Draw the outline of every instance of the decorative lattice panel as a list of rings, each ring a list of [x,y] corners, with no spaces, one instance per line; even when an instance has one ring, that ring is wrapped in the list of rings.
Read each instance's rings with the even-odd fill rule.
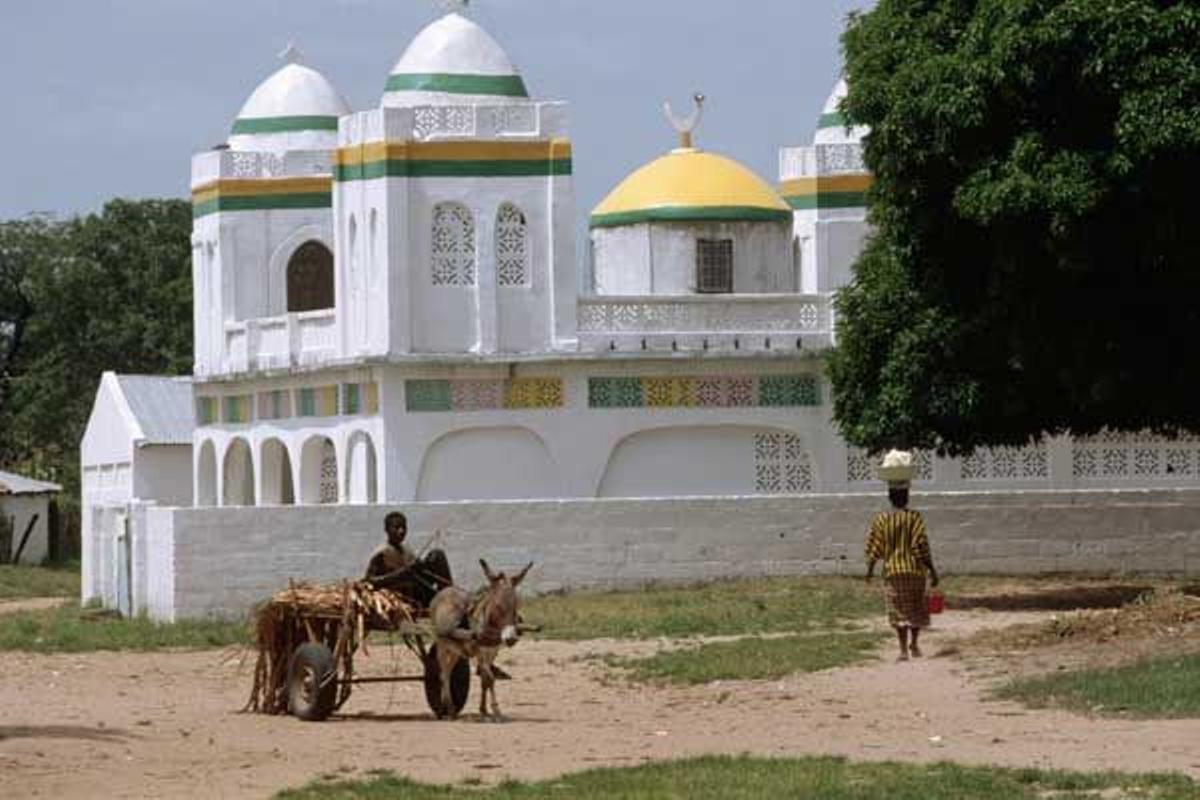
[[[565,394],[562,380],[557,378],[521,378],[510,380],[406,380],[406,407],[409,412],[463,412],[497,410],[554,409],[564,406]]]
[[[500,206],[497,216],[495,235],[495,247],[498,285],[504,287],[519,287],[529,284],[528,263],[528,247],[527,222],[523,213],[509,202]]]
[[[815,376],[800,375],[749,377],[706,376],[702,377],[595,377],[589,379],[589,405],[593,408],[625,408],[638,407],[661,408],[698,407],[813,407],[822,405],[819,381]]]
[[[338,500],[338,473],[336,453],[333,443],[327,439],[322,446],[319,497],[320,504],[336,504]]]
[[[755,490],[761,494],[791,494],[811,491],[813,487],[813,472],[810,459],[799,437],[792,434],[771,432],[756,434],[754,440]]]
[[[1043,480],[1049,478],[1048,454],[1044,442],[1020,447],[1006,447],[978,448],[962,460],[962,479],[972,481]]]
[[[1148,433],[1128,433],[1105,430],[1095,436],[1077,438],[1072,443],[1072,475],[1078,479],[1131,480],[1170,480],[1190,482],[1200,479],[1200,436],[1186,435],[1173,439]]]
[[[431,273],[433,286],[473,286],[476,282],[476,248],[474,219],[466,207],[456,203],[444,203],[434,207],[431,247]]]

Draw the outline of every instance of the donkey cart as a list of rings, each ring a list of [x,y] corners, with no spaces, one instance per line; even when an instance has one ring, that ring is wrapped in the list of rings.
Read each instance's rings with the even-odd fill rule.
[[[257,618],[257,658],[252,693],[244,710],[269,714],[290,714],[307,721],[323,721],[347,702],[355,685],[422,681],[428,705],[437,717],[458,713],[466,703],[470,687],[470,664],[462,659],[449,674],[451,709],[444,709],[436,640],[425,609],[414,606],[399,594],[374,588],[365,583],[346,582],[336,585],[291,584],[260,608]],[[354,658],[359,649],[366,653],[366,637],[373,631],[397,635],[405,648],[415,656],[421,666],[421,674],[361,677],[355,674]]]

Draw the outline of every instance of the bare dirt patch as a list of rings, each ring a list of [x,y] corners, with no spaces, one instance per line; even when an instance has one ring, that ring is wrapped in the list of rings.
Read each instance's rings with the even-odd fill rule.
[[[499,700],[511,721],[497,725],[475,720],[476,685],[464,720],[438,723],[429,714],[419,685],[361,687],[341,714],[326,723],[304,723],[291,718],[238,714],[250,690],[250,665],[222,652],[42,656],[0,653],[0,763],[7,797],[183,797],[260,798],[324,775],[349,776],[384,767],[423,781],[538,779],[599,765],[624,766],[654,760],[710,753],[750,753],[769,755],[835,754],[866,760],[938,761],[1096,770],[1176,770],[1200,778],[1200,721],[1093,720],[1058,711],[1029,711],[1014,704],[984,700],[988,684],[955,659],[935,658],[896,664],[887,648],[873,664],[767,682],[718,682],[690,688],[639,687],[617,679],[590,654],[650,654],[669,642],[526,642],[502,658],[516,680],[499,685]],[[1029,613],[970,612],[942,614],[927,640],[931,650],[948,637],[1039,619]],[[361,664],[369,675],[414,670],[415,658],[376,644]]]
[[[46,610],[56,608],[69,602],[67,598],[55,597],[40,597],[27,599],[0,601],[0,615],[24,612]]]

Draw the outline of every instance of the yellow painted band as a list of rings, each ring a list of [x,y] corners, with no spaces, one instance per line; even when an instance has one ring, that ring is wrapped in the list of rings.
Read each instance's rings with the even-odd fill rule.
[[[783,182],[780,187],[780,194],[786,197],[813,195],[820,193],[847,193],[854,192],[859,193],[867,191],[873,185],[873,175],[840,175],[811,178],[801,178]]]
[[[334,163],[339,166],[350,167],[383,161],[499,161],[551,160],[571,158],[571,142],[565,138],[546,141],[520,142],[447,142],[418,143],[410,142],[374,142],[339,149],[334,156]]]
[[[218,180],[196,187],[192,192],[193,203],[201,203],[221,196],[225,197],[328,193],[332,191],[332,177],[327,177],[313,178],[258,179]]]

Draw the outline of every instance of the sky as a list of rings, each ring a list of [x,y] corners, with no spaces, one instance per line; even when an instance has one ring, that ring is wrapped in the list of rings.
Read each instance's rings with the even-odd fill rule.
[[[417,31],[443,13],[439,0],[0,0],[0,100],[8,111],[0,128],[0,150],[6,161],[0,183],[0,220],[48,211],[61,217],[96,210],[112,197],[187,197],[191,156],[225,140],[237,112],[256,86],[282,65],[277,55],[292,40],[305,53],[305,62],[324,73],[357,111],[378,105],[386,77]],[[840,35],[849,12],[870,7],[872,0],[474,0],[468,13],[503,45],[536,99],[569,101],[579,215],[584,216],[628,173],[674,146],[675,136],[660,108],[666,99],[683,112],[697,90],[709,98],[696,144],[742,161],[771,183],[776,183],[778,148],[810,143],[820,111],[840,72]]]

